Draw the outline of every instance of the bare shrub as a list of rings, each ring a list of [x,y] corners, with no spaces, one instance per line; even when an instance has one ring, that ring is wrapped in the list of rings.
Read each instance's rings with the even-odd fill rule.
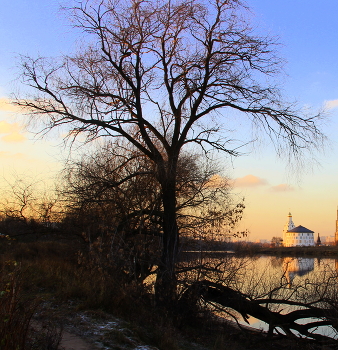
[[[1,271],[0,288],[0,346],[2,350],[26,349],[26,342],[28,335],[30,321],[38,304],[36,300],[28,299],[24,297],[22,289],[22,271],[18,265],[14,262],[8,262],[7,266],[4,266]]]

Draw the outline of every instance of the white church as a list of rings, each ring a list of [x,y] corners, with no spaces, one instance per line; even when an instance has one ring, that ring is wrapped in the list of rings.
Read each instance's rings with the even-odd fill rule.
[[[315,245],[314,236],[314,232],[300,225],[300,226],[295,227],[294,223],[293,222],[291,213],[289,213],[288,217],[288,221],[285,225],[283,231],[283,246],[287,247],[304,246],[313,246]]]

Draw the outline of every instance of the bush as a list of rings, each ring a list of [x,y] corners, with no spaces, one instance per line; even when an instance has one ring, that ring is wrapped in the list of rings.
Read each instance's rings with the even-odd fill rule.
[[[33,315],[38,304],[36,300],[28,299],[24,297],[22,289],[22,268],[15,262],[8,262],[6,267],[4,265],[1,271],[0,282],[0,348],[3,350],[17,350],[26,349],[25,345],[27,340],[30,322]]]

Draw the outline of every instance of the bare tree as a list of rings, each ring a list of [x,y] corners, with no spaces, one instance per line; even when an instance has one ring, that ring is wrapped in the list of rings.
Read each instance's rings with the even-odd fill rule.
[[[163,235],[163,207],[161,197],[161,188],[156,178],[156,172],[153,163],[135,148],[126,147],[126,143],[114,142],[101,143],[93,153],[86,153],[77,161],[69,162],[64,171],[64,183],[63,196],[68,208],[64,223],[71,227],[72,233],[80,234],[92,248],[98,247],[98,239],[101,255],[108,258],[107,264],[120,268],[132,278],[142,281],[150,273],[152,266],[159,264],[158,258],[160,249],[159,241]],[[231,229],[241,217],[244,206],[241,199],[237,204],[230,194],[229,181],[219,176],[214,181],[218,168],[210,165],[210,161],[202,161],[202,156],[181,153],[177,169],[176,204],[177,220],[181,235],[190,238],[189,243],[197,239],[214,239],[218,236],[226,237],[232,234]]]
[[[227,115],[238,113],[262,128],[277,144],[285,142],[295,154],[318,145],[323,137],[316,125],[319,116],[308,117],[303,115],[290,104],[283,103],[279,89],[267,80],[280,71],[281,61],[276,54],[274,41],[267,37],[257,36],[244,18],[245,8],[239,0],[194,1],[190,0],[160,1],[130,0],[126,2],[104,0],[80,2],[71,9],[75,25],[87,34],[88,42],[77,54],[58,60],[23,58],[23,81],[36,92],[24,99],[17,99],[17,104],[27,108],[34,121],[43,120],[46,131],[61,126],[68,128],[70,137],[75,138],[79,135],[85,135],[88,141],[101,137],[123,137],[153,162],[157,180],[160,184],[163,209],[163,226],[162,255],[157,276],[156,295],[159,303],[169,305],[176,301],[176,279],[175,268],[179,235],[176,210],[177,169],[181,150],[191,145],[200,146],[206,153],[212,149],[223,151],[230,155],[237,155],[235,146],[231,146],[228,135],[221,132],[228,123]]]
[[[13,183],[8,183],[8,189],[2,196],[1,211],[4,216],[8,218],[15,219],[22,221],[26,223],[33,215],[34,209],[33,209],[35,201],[37,200],[35,191],[34,190],[36,187],[36,183],[32,182],[28,183],[23,180],[16,177]]]
[[[282,237],[274,236],[271,240],[271,245],[274,246],[278,247],[282,246],[283,242],[283,238]]]
[[[56,191],[43,189],[43,182],[27,178],[24,179],[17,175],[14,175],[12,181],[7,181],[7,188],[1,193],[0,208],[0,213],[2,217],[1,229],[12,236],[26,235],[30,233],[44,232],[43,228],[52,227],[55,223],[60,221],[61,211]]]
[[[159,186],[154,175],[153,166],[150,161],[136,150],[127,149],[123,144],[107,142],[103,144],[92,153],[86,153],[77,161],[73,161],[67,165],[64,171],[64,180],[63,197],[67,205],[67,211],[64,223],[66,227],[70,227],[73,234],[80,234],[88,244],[92,263],[104,267],[107,271],[119,269],[128,279],[143,281],[150,273],[154,264],[158,264],[158,254],[160,245],[162,214]]]

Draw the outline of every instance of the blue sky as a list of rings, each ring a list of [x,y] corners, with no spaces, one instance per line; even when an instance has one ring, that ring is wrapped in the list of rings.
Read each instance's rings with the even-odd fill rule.
[[[330,140],[325,153],[316,155],[321,166],[316,166],[314,162],[308,161],[295,173],[290,173],[287,160],[277,159],[271,149],[264,149],[249,156],[235,161],[233,177],[240,177],[247,171],[259,178],[265,179],[269,184],[243,189],[247,199],[248,208],[245,223],[254,237],[262,236],[277,235],[279,228],[286,222],[288,210],[292,212],[295,224],[305,226],[322,235],[332,235],[335,230],[336,213],[338,202],[338,188],[337,184],[338,170],[338,149],[337,145],[338,125],[337,119],[338,113],[337,107],[328,110],[330,117],[324,129]],[[287,62],[285,69],[288,75],[284,86],[286,95],[291,99],[295,98],[301,106],[312,106],[315,111],[327,104],[332,107],[337,105],[338,93],[338,24],[337,20],[338,8],[338,2],[328,0],[320,1],[292,1],[288,0],[276,1],[253,0],[247,2],[255,14],[255,21],[263,28],[280,37],[280,42],[284,45],[281,51]],[[286,191],[277,191],[270,186],[276,186],[285,183],[290,185],[292,190]]]
[[[332,100],[337,98],[338,91],[337,80],[337,71],[338,37],[337,24],[338,2],[330,0],[317,1],[311,0],[293,0],[275,1],[253,0],[248,2],[256,14],[256,21],[260,22],[274,34],[279,36],[284,46],[282,52],[288,63],[286,67],[289,78],[286,84],[287,92],[302,102],[317,106],[325,100]]]
[[[225,173],[237,180],[234,184],[234,191],[237,195],[246,197],[247,208],[241,227],[249,229],[251,239],[270,239],[281,234],[288,212],[291,211],[296,225],[302,225],[324,236],[334,234],[338,196],[338,147],[337,143],[338,127],[338,93],[338,20],[338,1],[326,0],[286,0],[280,1],[248,0],[247,4],[252,9],[252,20],[262,33],[269,33],[278,37],[283,45],[280,50],[287,62],[285,68],[287,76],[283,77],[285,94],[290,100],[297,100],[300,106],[311,106],[315,111],[326,105],[332,107],[328,110],[330,117],[323,128],[330,140],[325,152],[316,155],[319,165],[308,159],[304,164],[295,171],[291,171],[287,159],[277,158],[272,146],[266,141],[245,150],[246,154],[232,161],[224,160]],[[1,176],[8,178],[14,173],[53,177],[61,167],[60,161],[64,154],[59,147],[60,139],[52,139],[33,141],[33,136],[24,130],[19,120],[14,118],[16,111],[6,105],[6,100],[21,86],[15,79],[17,72],[16,67],[19,54],[30,55],[54,56],[72,51],[76,41],[76,34],[71,27],[69,21],[59,9],[60,1],[56,0],[14,1],[0,0],[0,190],[1,188]]]

